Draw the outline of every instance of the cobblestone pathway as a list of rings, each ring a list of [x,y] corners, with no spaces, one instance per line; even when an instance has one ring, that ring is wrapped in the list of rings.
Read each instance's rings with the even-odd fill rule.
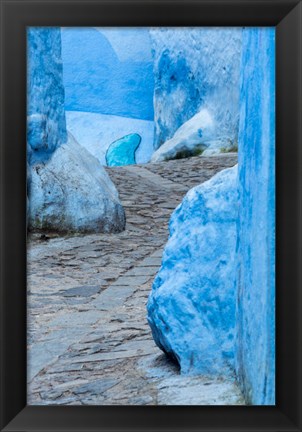
[[[236,163],[236,155],[227,154],[208,158],[196,158],[153,164],[113,168],[106,168],[117,188],[126,213],[127,221],[126,230],[119,234],[102,234],[62,237],[31,235],[28,246],[28,403],[34,405],[54,404],[75,405],[100,405],[213,404],[243,404],[242,397],[235,383],[218,378],[180,376],[177,366],[170,362],[154,344],[146,319],[146,302],[155,275],[160,265],[163,247],[168,237],[167,225],[171,213],[179,203],[188,189],[208,179],[217,172]]]

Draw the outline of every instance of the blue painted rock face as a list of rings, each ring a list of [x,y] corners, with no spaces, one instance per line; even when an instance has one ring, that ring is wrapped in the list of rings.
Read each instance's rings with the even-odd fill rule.
[[[112,143],[109,147],[106,154],[106,162],[108,166],[121,166],[125,165],[136,164],[135,156],[135,152],[137,149],[141,141],[140,135],[134,133],[125,136]]]
[[[147,306],[149,322],[155,342],[164,351],[178,361],[182,373],[194,373],[227,375],[233,373],[236,287],[236,223],[238,215],[237,166],[219,173],[207,182],[190,190],[171,216],[169,227],[170,235],[163,254],[162,266],[154,282]]]

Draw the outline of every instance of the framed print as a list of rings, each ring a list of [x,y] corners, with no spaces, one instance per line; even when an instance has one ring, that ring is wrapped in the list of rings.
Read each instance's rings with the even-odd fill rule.
[[[226,430],[301,430],[301,352],[300,236],[301,180],[301,1],[291,1],[160,1],[26,1],[2,0],[1,149],[1,430]]]

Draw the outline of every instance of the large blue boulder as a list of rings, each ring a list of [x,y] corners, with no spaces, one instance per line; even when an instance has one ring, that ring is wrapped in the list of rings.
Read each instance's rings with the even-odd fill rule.
[[[172,215],[170,222],[170,236],[164,251],[161,268],[154,282],[148,302],[148,321],[151,327],[154,339],[159,347],[178,361],[182,373],[197,373],[225,375],[232,375],[234,368],[234,355],[236,280],[236,223],[238,215],[237,166],[219,173],[210,180],[190,190]]]

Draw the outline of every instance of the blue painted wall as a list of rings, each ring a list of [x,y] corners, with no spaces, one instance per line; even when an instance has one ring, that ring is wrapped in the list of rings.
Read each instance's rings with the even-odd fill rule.
[[[46,160],[60,144],[66,142],[67,138],[66,125],[64,107],[64,89],[62,81],[61,36],[60,28],[43,28],[33,27],[28,29],[27,38],[27,130],[28,159],[31,164],[38,160]]]
[[[243,30],[243,51],[241,71],[241,100],[239,138],[239,183],[240,205],[238,232],[238,246],[239,274],[237,300],[237,325],[238,329],[237,346],[237,371],[247,402],[254,404],[275,404],[275,398],[275,32],[273,28],[256,28]]]
[[[62,28],[62,53],[64,69],[65,102],[66,110],[90,112],[105,114],[110,114],[139,119],[153,120],[153,91],[154,87],[153,76],[153,63],[151,55],[151,48],[148,31],[143,28]]]
[[[238,134],[239,106],[239,87],[242,29],[238,27],[228,28],[199,27],[191,28],[152,28],[150,32],[154,58],[155,91],[154,96],[155,118],[155,149],[173,136],[176,131],[180,126],[203,108],[208,110],[214,121],[216,134],[218,138],[237,142]]]

